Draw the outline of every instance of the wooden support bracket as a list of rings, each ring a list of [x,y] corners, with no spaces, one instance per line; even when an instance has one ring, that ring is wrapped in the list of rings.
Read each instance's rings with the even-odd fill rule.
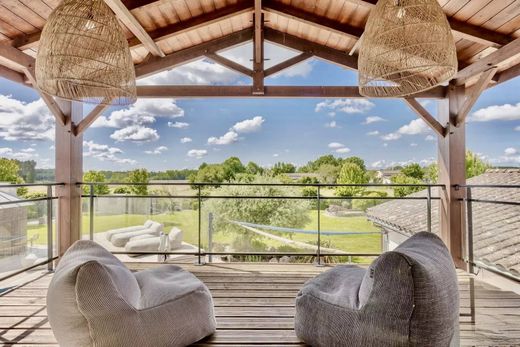
[[[73,134],[76,136],[82,135],[87,128],[96,121],[95,120],[111,105],[107,105],[111,100],[106,98],[105,99],[103,104],[99,104],[85,117],[76,125],[73,126]]]
[[[402,98],[412,110],[438,135],[442,137],[446,136],[446,128],[431,115],[415,98]]]

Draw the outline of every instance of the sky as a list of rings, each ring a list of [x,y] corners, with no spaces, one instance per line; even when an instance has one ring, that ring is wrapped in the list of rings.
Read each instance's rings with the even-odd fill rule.
[[[437,160],[437,143],[434,133],[399,99],[258,99],[140,99],[132,106],[108,108],[84,134],[84,170],[129,170],[143,167],[153,171],[171,169],[196,168],[203,162],[213,163],[220,162],[231,156],[238,156],[243,162],[254,161],[266,167],[280,161],[301,165],[324,154],[332,154],[339,157],[358,156],[365,160],[369,168],[377,169],[414,162],[426,165]],[[38,168],[54,168],[54,119],[38,95],[32,89],[0,78],[0,156],[22,160],[36,160]],[[483,92],[468,117],[467,130],[467,148],[496,166],[520,166],[520,77]],[[251,85],[250,79],[208,60],[201,60],[139,80],[137,84],[180,84]],[[266,79],[266,85],[357,85],[357,73],[320,60],[311,59]],[[267,43],[265,48],[266,68],[300,53]],[[252,43],[220,53],[251,68]],[[422,99],[421,104],[435,116],[437,112],[437,101]],[[94,106],[84,106],[85,115]]]

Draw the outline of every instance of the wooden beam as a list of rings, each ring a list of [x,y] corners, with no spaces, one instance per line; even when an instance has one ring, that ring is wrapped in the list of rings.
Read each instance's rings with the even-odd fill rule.
[[[236,62],[230,60],[222,56],[215,53],[209,53],[204,55],[211,60],[232,70],[252,78],[254,72],[250,69]]]
[[[81,238],[81,187],[76,184],[82,181],[83,145],[83,139],[82,135],[76,136],[73,133],[73,127],[74,123],[80,122],[82,118],[82,104],[75,102],[59,100],[60,107],[67,116],[67,121],[65,125],[57,124],[55,132],[55,163],[56,181],[64,184],[56,187],[56,193],[58,197],[56,222],[58,239],[58,254],[61,256],[73,243]]]
[[[264,16],[262,12],[262,0],[254,0],[254,9],[253,22],[254,26],[253,45],[253,94],[264,94]]]
[[[147,62],[136,65],[135,69],[137,78],[141,78],[153,74],[187,63],[202,57],[209,53],[217,52],[223,49],[235,46],[245,42],[251,39],[253,35],[253,30],[250,28],[230,34],[226,36],[178,51],[161,58],[155,57],[150,58]]]
[[[466,98],[465,102],[462,105],[458,113],[455,124],[457,127],[464,123],[467,116],[477,100],[481,94],[488,86],[491,81],[497,70],[497,67],[492,67],[482,73],[477,83],[471,88],[470,93]]]
[[[25,69],[29,69],[34,68],[35,62],[34,58],[17,49],[13,47],[8,44],[0,44],[0,64],[2,64],[2,60],[6,61],[10,64],[14,66],[19,71],[24,71]]]
[[[366,98],[360,94],[358,86],[265,86],[264,94],[260,95],[254,94],[252,86],[215,86],[193,85],[158,85],[156,86],[137,86],[137,94],[139,98],[252,98],[256,97],[279,98]],[[441,99],[445,98],[446,92],[446,87],[438,87],[415,95],[414,97],[421,98],[428,98]]]
[[[149,52],[156,56],[164,57],[165,55],[160,48],[154,41],[147,32],[120,0],[105,0],[105,2],[112,10],[118,18],[143,44],[147,48]]]
[[[493,78],[494,84],[492,84],[488,85],[488,88],[493,87],[497,85],[508,81],[520,75],[520,64],[517,64],[507,69],[502,71],[494,76]]]
[[[21,73],[0,65],[0,77],[2,77],[11,81],[21,84],[26,85],[26,80],[25,75]]]
[[[353,26],[347,23],[342,23],[335,20],[332,20],[326,17],[317,15],[313,13],[288,5],[278,1],[268,0],[264,0],[263,6],[265,11],[277,14],[281,16],[296,20],[302,22],[330,31],[343,35],[346,35],[352,38],[358,39],[363,33],[364,29],[362,28]]]
[[[454,126],[457,115],[463,101],[464,95],[464,88],[450,85],[448,94],[449,98],[439,102],[439,119],[441,123],[447,124],[448,130],[446,136],[438,138],[438,158],[439,176],[438,183],[445,185],[445,189],[440,189],[440,208],[439,212],[440,218],[439,225],[440,231],[440,235],[450,251],[456,267],[467,270],[467,265],[464,260],[465,209],[463,199],[465,195],[463,189],[456,190],[454,185],[463,185],[466,183],[465,174],[465,123],[458,127]]]
[[[279,45],[284,46],[303,52],[308,52],[317,57],[342,66],[353,70],[357,70],[357,56],[350,56],[345,52],[325,46],[303,39],[266,27],[264,30],[264,35],[265,39]]]
[[[446,133],[446,128],[439,123],[415,98],[408,97],[403,99],[412,110],[440,137],[444,137]]]
[[[307,52],[303,52],[303,53],[291,58],[284,61],[265,70],[264,73],[264,77],[267,77],[275,74],[281,72],[281,71],[307,60],[313,56],[311,53]]]
[[[498,65],[503,62],[519,54],[520,54],[520,37],[512,42],[506,45],[494,52],[480,59],[474,63],[464,68],[458,72],[456,77],[454,81],[455,85],[460,86],[464,84],[471,78],[489,69],[490,67]]]
[[[473,42],[496,48],[506,45],[515,39],[507,35],[503,34],[464,22],[459,21],[453,18],[448,18],[448,21],[453,32],[464,38]],[[347,0],[358,5],[368,7],[371,9],[377,4],[377,0]]]
[[[85,130],[93,123],[94,123],[103,112],[103,111],[107,109],[111,105],[103,104],[98,104],[95,108],[76,125],[73,126],[73,134],[76,136],[82,135]],[[110,100],[105,99],[104,102],[108,103]]]

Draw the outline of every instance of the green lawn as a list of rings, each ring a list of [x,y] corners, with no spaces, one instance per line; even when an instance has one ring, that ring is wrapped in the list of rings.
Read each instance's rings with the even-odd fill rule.
[[[364,253],[381,252],[380,234],[361,235],[347,235],[329,236],[321,235],[322,246],[339,249],[344,251]],[[154,215],[151,219],[163,223],[168,232],[172,226],[180,227],[184,234],[184,240],[189,243],[198,244],[198,213],[194,210],[184,210],[169,214]],[[332,231],[350,231],[354,232],[373,231],[379,230],[364,217],[331,217],[321,213],[321,230]],[[103,232],[111,229],[134,225],[143,224],[145,220],[150,219],[149,215],[112,215],[110,216],[96,216],[94,222],[95,232]],[[316,244],[317,235],[277,233],[272,232],[281,236],[295,240]],[[47,233],[45,225],[28,228],[28,236],[32,237],[35,233],[39,235],[37,244],[45,244],[47,240]],[[213,240],[215,244],[230,245],[236,236],[232,233],[215,233]],[[310,221],[303,229],[309,230],[317,230],[317,211],[312,209],[309,213]],[[277,248],[284,245],[278,241],[264,238],[260,240],[269,248]],[[87,213],[83,217],[82,229],[84,234],[88,234],[89,228],[89,217]],[[202,231],[203,245],[207,244],[207,221],[204,217],[202,225]]]

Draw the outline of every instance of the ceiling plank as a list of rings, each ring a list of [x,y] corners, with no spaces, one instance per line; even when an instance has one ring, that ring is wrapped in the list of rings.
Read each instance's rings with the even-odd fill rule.
[[[110,102],[110,99],[106,98],[105,97],[104,104],[99,104],[86,116],[75,126],[73,128],[73,132],[76,137],[84,133],[85,130],[89,128],[91,124],[95,122],[98,118],[110,105],[106,105]]]
[[[446,134],[446,128],[439,123],[416,99],[412,97],[402,98],[412,110],[439,136],[444,137]]]
[[[360,94],[357,86],[265,86],[265,90],[264,94],[253,94],[253,86],[221,86],[187,85],[171,85],[149,86],[137,86],[137,94],[139,98],[156,98],[161,97],[184,98],[252,98],[256,97],[279,98],[366,98]],[[440,99],[445,98],[446,92],[446,87],[437,87],[430,90],[416,94],[412,97],[423,98],[429,98]]]
[[[135,65],[136,77],[139,78],[145,77],[192,61],[200,58],[209,53],[215,53],[223,49],[232,47],[251,40],[253,33],[253,29],[249,28],[228,35],[223,37],[181,50],[168,55],[162,58],[156,57],[152,57],[147,61],[141,64]]]
[[[232,70],[242,74],[246,76],[251,77],[253,76],[253,71],[239,63],[235,62],[215,53],[209,53],[204,55],[211,60]]]
[[[515,39],[507,35],[503,34],[464,22],[459,21],[453,18],[448,18],[448,21],[453,32],[464,38],[473,42],[478,43],[497,48],[506,45]],[[349,2],[366,7],[373,8],[377,4],[377,0],[348,0]]]
[[[516,55],[520,54],[520,38],[519,38],[506,45],[494,52],[480,59],[474,63],[464,68],[458,72],[456,77],[454,81],[455,85],[460,86],[465,84],[470,78],[479,74],[487,70],[491,67],[499,64]]]
[[[282,71],[288,68],[307,60],[313,56],[311,53],[307,52],[303,52],[303,53],[291,58],[284,61],[265,70],[264,75],[266,77],[273,75]]]
[[[345,52],[322,45],[303,39],[266,27],[264,30],[265,39],[271,42],[297,50],[301,52],[308,52],[320,58],[353,70],[357,70],[357,56],[350,56]]]
[[[481,94],[488,86],[491,81],[497,70],[497,67],[495,66],[483,72],[480,77],[477,83],[469,90],[470,92],[465,101],[461,107],[457,115],[455,123],[456,126],[459,126],[464,123],[467,116],[477,100]]]
[[[110,7],[117,17],[143,44],[147,48],[149,52],[156,56],[163,57],[166,55],[164,53],[160,48],[154,41],[147,32],[138,21],[120,0],[105,0],[105,3]]]

